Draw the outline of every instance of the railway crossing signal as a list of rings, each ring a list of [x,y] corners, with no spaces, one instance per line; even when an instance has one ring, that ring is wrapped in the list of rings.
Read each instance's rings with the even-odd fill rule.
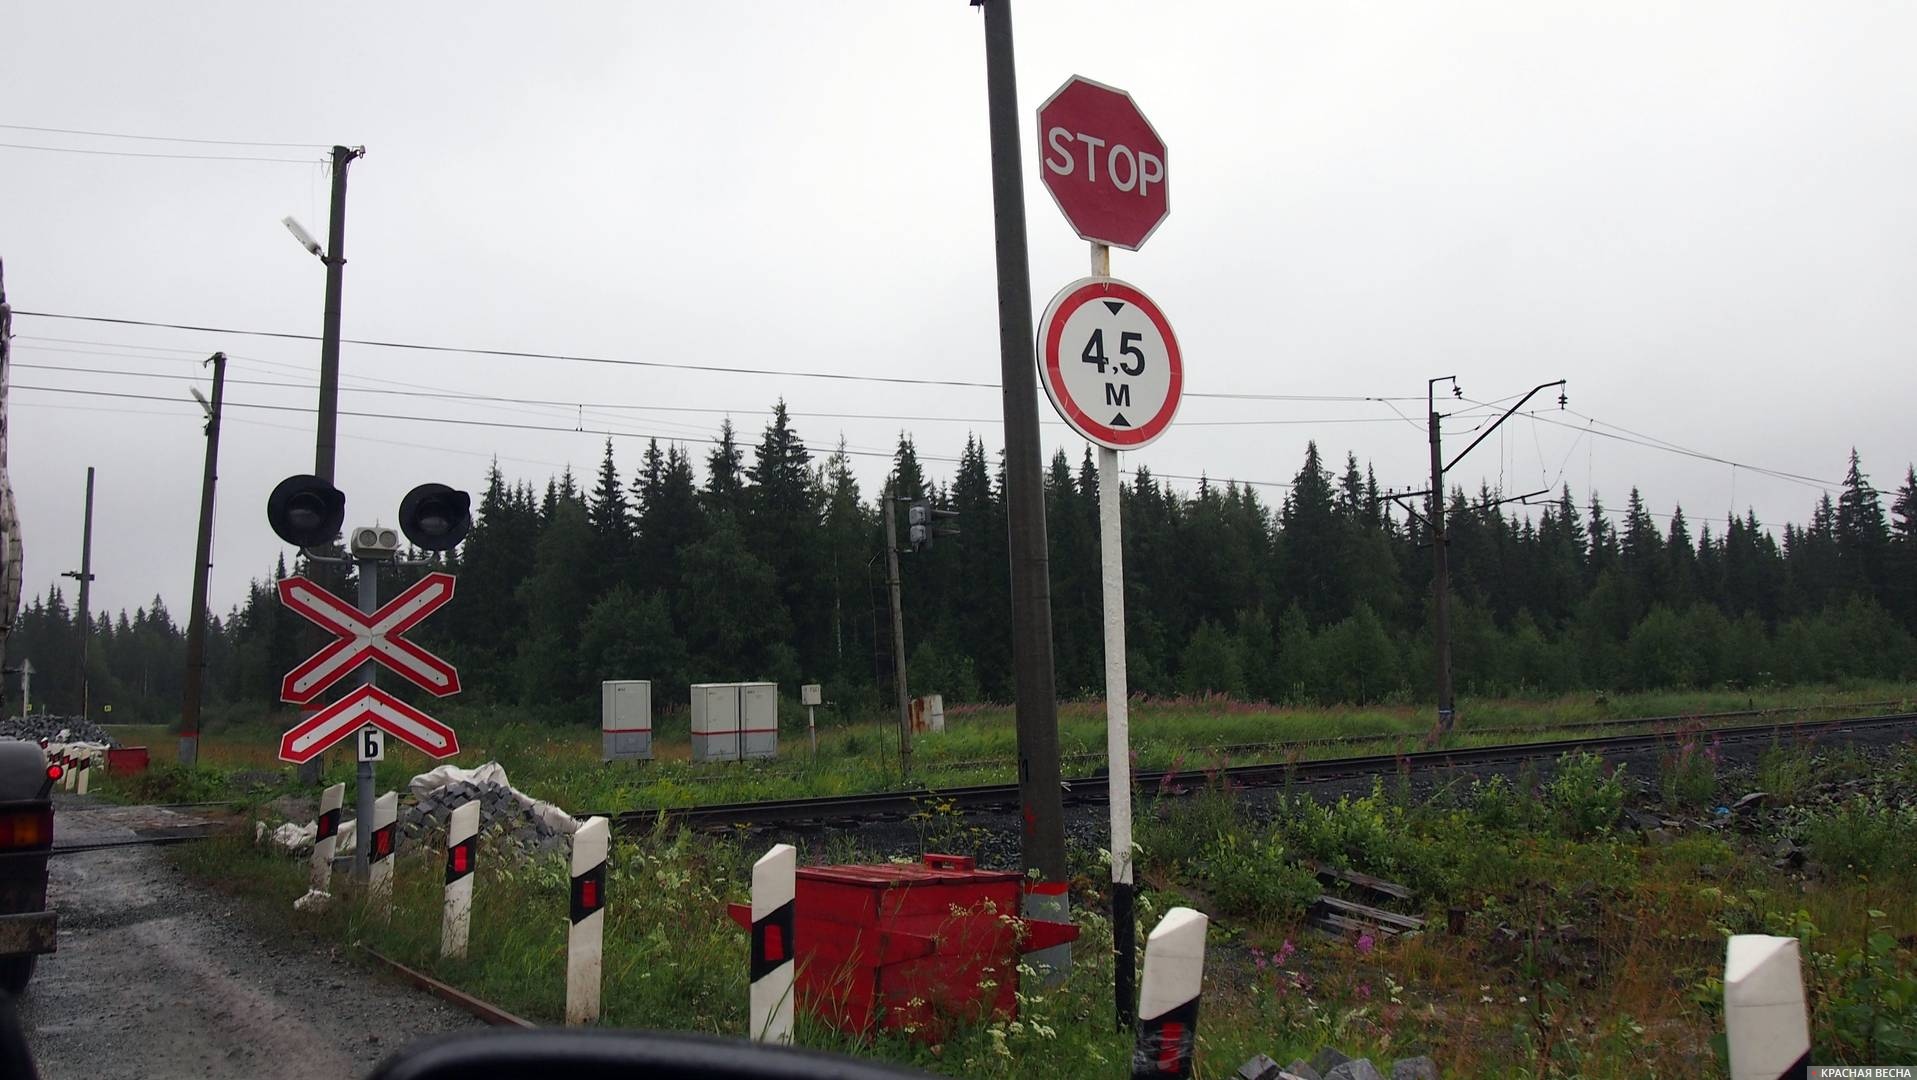
[[[279,759],[298,764],[312,759],[334,745],[357,734],[369,724],[433,758],[448,758],[460,752],[457,737],[451,728],[378,687],[365,684],[285,732],[279,745]]]
[[[299,664],[282,679],[281,700],[296,704],[308,704],[368,659],[387,667],[421,689],[440,697],[457,693],[462,689],[456,667],[401,636],[453,598],[455,579],[450,573],[432,572],[369,615],[305,577],[287,577],[277,584],[282,604],[333,633],[339,638]]]

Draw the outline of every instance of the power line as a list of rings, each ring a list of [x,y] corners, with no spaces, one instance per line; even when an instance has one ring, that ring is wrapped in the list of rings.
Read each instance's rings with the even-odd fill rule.
[[[390,396],[570,409],[587,408],[594,412],[634,411],[723,415],[758,410],[727,407],[694,407],[531,398],[428,389],[398,389],[346,386],[342,391]],[[834,420],[867,420],[897,422],[963,423],[994,427],[1002,422],[1000,417],[823,412],[788,410],[792,417]],[[1180,427],[1279,426],[1390,423],[1390,418],[1367,417],[1345,418],[1283,418],[1240,420],[1180,420]],[[191,382],[201,381],[200,376],[15,361],[15,368]],[[304,390],[315,389],[314,383],[228,378],[228,384]],[[47,352],[66,352],[113,357],[117,354],[102,354],[33,345],[30,349]],[[1043,421],[1047,426],[1064,427],[1063,421]]]
[[[264,142],[148,135],[1,123],[0,129],[147,141],[231,146],[325,150],[330,148],[325,145],[287,142]]]
[[[142,152],[56,147],[26,144],[0,143],[0,148],[98,156],[108,156],[136,158],[217,161],[277,163],[309,166],[321,163],[316,159],[294,159],[236,155],[210,155]]]
[[[582,434],[611,438],[656,439],[668,442],[701,442],[715,445],[720,441],[714,437],[686,437],[634,431],[529,424],[490,420],[409,415],[349,410],[339,410],[339,416],[468,427],[564,434]],[[125,392],[13,384],[9,390],[79,395],[88,397],[161,402],[177,405],[188,404],[176,397]],[[1150,475],[1167,479],[1200,480],[1213,484],[1289,488],[1291,483],[1153,472],[1147,468]],[[316,412],[314,407],[247,402],[225,401],[222,407],[241,409],[308,414]],[[851,456],[874,457],[893,460],[893,452],[838,447],[824,457],[842,451]],[[917,460],[960,465],[960,457],[918,453]],[[1137,469],[1124,470],[1135,476]]]
[[[341,338],[343,344],[424,352],[584,363],[719,373],[877,383],[1000,390],[997,382],[863,375],[835,372],[814,372],[648,360],[478,347],[463,347],[371,339]],[[16,316],[54,319],[299,341],[320,341],[319,335],[290,332],[251,330],[110,317],[16,310]],[[1185,392],[1184,397],[1212,399],[1320,402],[1364,402],[1412,399],[1357,395],[1301,395]]]

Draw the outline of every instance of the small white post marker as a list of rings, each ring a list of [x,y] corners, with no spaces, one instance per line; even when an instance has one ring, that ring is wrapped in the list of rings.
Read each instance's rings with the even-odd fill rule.
[[[322,892],[328,892],[333,861],[335,856],[343,802],[344,784],[340,783],[325,788],[321,795],[319,815],[316,820],[316,834],[311,866],[311,889]]]
[[[1208,916],[1186,907],[1174,907],[1163,918],[1147,939],[1138,1015],[1137,1037],[1132,1062],[1132,1076],[1137,1080],[1144,1078],[1172,1078],[1182,1080],[1192,1075],[1199,998],[1201,990]]]
[[[389,792],[378,797],[375,803],[370,837],[368,891],[369,902],[373,904],[381,918],[390,918],[393,896],[393,859],[395,847],[397,792]]]
[[[1723,981],[1728,1055],[1732,1080],[1774,1080],[1786,1076],[1802,1076],[1809,1057],[1810,1037],[1797,938],[1737,934],[1728,940]]]
[[[571,866],[571,904],[568,943],[566,1023],[573,1026],[596,1022],[600,1014],[605,892],[609,846],[609,822],[605,817],[592,817],[574,833]]]
[[[473,896],[480,803],[473,799],[454,809],[449,818],[441,955],[445,958],[456,959],[466,956]]]
[[[796,966],[794,940],[796,869],[796,849],[790,844],[777,844],[755,862],[753,870],[750,968],[749,1039],[760,1042],[790,1044],[793,1036],[794,996]]]
[[[76,794],[86,796],[89,792],[89,780],[93,751],[89,748],[82,748],[77,759],[74,771],[77,777],[75,784]]]

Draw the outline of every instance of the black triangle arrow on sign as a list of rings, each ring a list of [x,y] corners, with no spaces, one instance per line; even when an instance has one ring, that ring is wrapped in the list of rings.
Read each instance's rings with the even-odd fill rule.
[[[1115,414],[1109,425],[1112,427],[1132,427],[1131,423],[1121,414]]]
[[[1123,302],[1108,300],[1102,301],[1112,314],[1117,314],[1123,309]]]

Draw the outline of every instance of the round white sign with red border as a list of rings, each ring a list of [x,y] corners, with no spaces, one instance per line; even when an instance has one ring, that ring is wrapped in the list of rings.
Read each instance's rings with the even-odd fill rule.
[[[1087,277],[1069,284],[1052,299],[1039,323],[1037,353],[1040,378],[1055,409],[1066,423],[1089,441],[1116,450],[1138,449],[1154,441],[1169,427],[1179,405],[1183,383],[1182,356],[1168,320],[1154,302],[1133,285],[1115,278]]]

